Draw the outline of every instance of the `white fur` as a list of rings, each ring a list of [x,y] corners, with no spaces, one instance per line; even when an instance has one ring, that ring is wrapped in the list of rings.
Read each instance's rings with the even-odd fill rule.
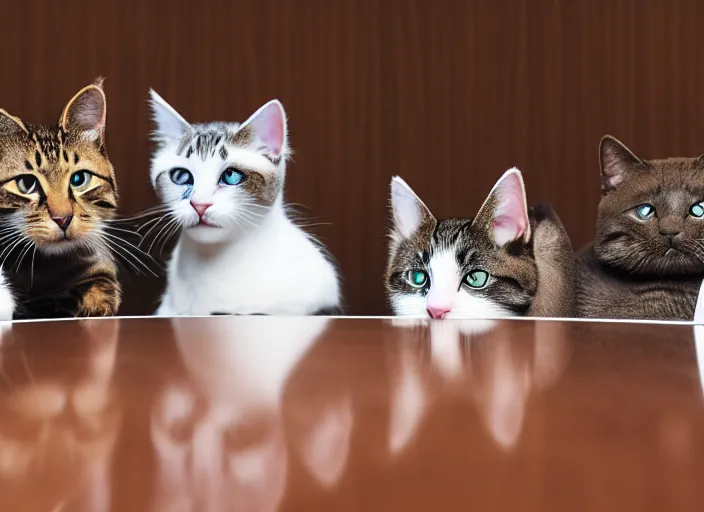
[[[700,289],[695,307],[694,318],[694,323],[704,323],[704,280],[700,287]]]
[[[336,270],[313,240],[287,217],[282,197],[287,157],[290,152],[288,145],[285,114],[280,103],[274,100],[263,106],[241,125],[229,124],[230,132],[248,127],[254,131],[252,144],[246,148],[230,145],[222,138],[229,157],[224,162],[218,153],[204,161],[197,157],[176,154],[176,149],[185,130],[195,130],[171,107],[152,90],[152,105],[157,128],[155,137],[162,143],[152,159],[151,179],[161,199],[168,207],[172,220],[160,229],[167,232],[179,224],[185,228],[176,246],[167,270],[168,285],[156,314],[162,316],[187,315],[206,315],[216,312],[246,314],[255,313],[286,315],[310,314],[320,309],[339,306],[339,286]],[[270,205],[258,204],[243,187],[218,185],[219,176],[229,167],[254,170],[265,176],[278,177],[280,183],[275,202]],[[166,179],[157,183],[159,176],[177,167],[188,169],[192,173],[194,182],[191,195],[183,198],[184,188]],[[199,225],[199,217],[191,203],[211,205],[203,216],[204,220],[217,227]],[[277,166],[262,154],[281,157]]]
[[[456,261],[454,247],[436,252],[431,258],[429,266],[431,285],[427,296],[398,294],[393,297],[392,307],[396,315],[411,316],[429,316],[427,309],[434,306],[449,309],[444,318],[482,318],[489,319],[510,316],[511,312],[501,307],[497,304],[480,296],[476,293],[461,286],[462,275]]]
[[[428,209],[420,199],[401,177],[396,176],[392,178],[391,187],[391,197],[392,209],[395,225],[400,235],[404,238],[410,237],[420,226],[423,220],[422,213],[422,209]]]
[[[159,140],[166,141],[168,140],[175,141],[179,140],[183,134],[184,130],[188,128],[189,123],[158,94],[152,89],[150,92],[150,104],[152,108],[153,119],[157,127],[155,134]]]
[[[13,318],[13,314],[15,307],[15,300],[11,291],[7,280],[1,268],[0,269],[0,321],[11,321]]]
[[[229,243],[212,247],[205,247],[188,235],[182,236],[175,249],[167,270],[168,284],[157,314],[163,316],[186,315],[206,315],[214,312],[261,313],[284,315],[296,315],[310,313],[327,305],[339,303],[339,287],[335,269],[306,235],[287,218],[280,205],[276,211],[272,211],[258,228],[243,234]]]

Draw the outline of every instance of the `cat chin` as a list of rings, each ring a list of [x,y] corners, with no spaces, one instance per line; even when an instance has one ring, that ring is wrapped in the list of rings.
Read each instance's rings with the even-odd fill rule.
[[[206,244],[216,244],[225,242],[232,239],[232,234],[229,229],[221,227],[215,227],[204,225],[198,225],[184,230],[184,234],[197,243]]]
[[[487,321],[503,318],[511,317],[512,314],[494,302],[484,299],[473,298],[460,301],[459,305],[456,306],[442,319],[447,320],[462,320],[470,322]],[[392,309],[395,316],[429,320],[430,316],[427,311],[425,298],[415,296],[406,296],[402,295],[396,296],[392,296]]]
[[[57,256],[65,254],[74,251],[80,247],[85,246],[85,243],[81,240],[74,239],[70,240],[64,240],[62,241],[37,245],[37,250],[46,255]]]

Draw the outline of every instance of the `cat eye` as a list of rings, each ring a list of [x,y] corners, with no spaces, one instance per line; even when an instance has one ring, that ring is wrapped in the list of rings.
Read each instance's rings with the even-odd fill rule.
[[[193,176],[190,171],[182,168],[175,168],[170,171],[170,177],[173,183],[180,185],[192,185],[194,182]]]
[[[475,289],[479,289],[483,288],[487,285],[489,276],[488,272],[482,270],[473,270],[466,275],[464,279],[465,283],[470,287]]]
[[[244,173],[236,169],[232,168],[227,168],[222,174],[220,178],[220,184],[224,185],[233,186],[238,185],[244,181],[245,177]]]
[[[704,215],[704,203],[697,203],[699,204],[692,205],[690,208],[689,212],[691,216],[698,218],[702,218]]]
[[[646,220],[652,217],[655,212],[655,207],[649,204],[643,204],[636,207],[635,212],[638,218],[642,220]]]
[[[29,175],[24,175],[15,179],[15,183],[19,192],[23,194],[29,195],[34,193],[38,191],[39,184],[37,178],[33,176]]]
[[[409,270],[406,276],[406,280],[412,287],[417,288],[422,288],[426,283],[428,279],[427,273],[422,270]]]
[[[92,175],[89,171],[82,170],[73,173],[70,178],[70,183],[72,187],[79,190],[84,189],[89,185],[92,180]]]

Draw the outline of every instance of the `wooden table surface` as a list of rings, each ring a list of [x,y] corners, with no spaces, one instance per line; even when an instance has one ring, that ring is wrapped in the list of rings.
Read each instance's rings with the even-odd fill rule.
[[[0,511],[294,511],[581,511],[704,510],[704,402],[698,357],[704,338],[704,326],[511,320],[494,322],[254,317],[189,319],[115,319],[3,324],[0,346]]]

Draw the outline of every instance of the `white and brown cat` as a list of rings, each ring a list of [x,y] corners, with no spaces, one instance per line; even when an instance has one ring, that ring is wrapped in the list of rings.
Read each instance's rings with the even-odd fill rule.
[[[229,314],[301,315],[338,313],[341,304],[337,272],[324,248],[289,218],[283,199],[286,163],[290,154],[285,111],[278,100],[268,102],[242,123],[231,122],[189,123],[152,89],[150,102],[156,127],[154,134],[157,147],[152,159],[151,181],[165,209],[159,229],[164,232],[183,228],[167,269],[168,284],[157,311],[159,316]]]

